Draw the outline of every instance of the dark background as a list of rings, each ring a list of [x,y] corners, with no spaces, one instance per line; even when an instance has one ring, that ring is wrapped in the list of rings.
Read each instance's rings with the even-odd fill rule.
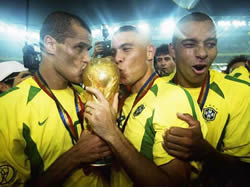
[[[172,15],[180,15],[186,11],[182,8],[178,7],[172,0],[29,0],[30,8],[29,14],[30,16],[30,24],[39,27],[46,15],[55,10],[63,10],[72,12],[81,16],[91,25],[97,25],[103,23],[121,22],[130,20],[141,19],[148,19],[164,17]],[[207,13],[212,16],[250,16],[250,0],[200,0],[196,7],[191,10],[194,11],[201,11]],[[25,24],[26,6],[26,0],[0,0],[0,19],[19,24]]]
[[[156,47],[163,43],[169,43],[171,39],[162,37],[157,30],[163,19],[171,17],[177,19],[186,14],[192,11],[199,11],[204,12],[211,16],[217,22],[220,20],[246,20],[246,26],[237,28],[231,27],[227,29],[220,27],[218,32],[219,44],[218,42],[219,53],[214,64],[227,63],[234,56],[242,54],[250,56],[250,0],[193,0],[198,2],[194,8],[190,9],[185,9],[177,5],[174,1],[181,1],[179,0],[29,0],[29,9],[28,13],[29,17],[29,30],[38,32],[45,17],[51,12],[57,10],[61,10],[70,12],[82,17],[89,25],[92,31],[100,27],[102,23],[110,25],[115,24],[136,24],[137,21],[142,20],[146,21],[154,30],[153,35],[153,42],[156,46]],[[2,21],[6,24],[14,25],[25,28],[27,11],[26,10],[27,0],[0,0],[0,27]],[[19,34],[8,35],[9,29],[3,32],[0,28],[0,61],[7,60],[22,60],[22,48],[24,45],[25,39]],[[191,0],[182,0],[185,1],[193,1]],[[98,38],[94,37],[94,41]]]

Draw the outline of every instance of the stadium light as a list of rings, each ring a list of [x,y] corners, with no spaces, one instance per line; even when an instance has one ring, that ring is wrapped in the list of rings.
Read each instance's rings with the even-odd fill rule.
[[[160,32],[163,34],[168,34],[172,35],[175,28],[176,23],[175,22],[172,18],[168,18],[170,19],[167,19],[161,23],[160,28]]]
[[[226,21],[220,20],[222,21],[218,21],[218,25],[222,27],[230,27],[231,25],[231,21]]]
[[[101,37],[101,30],[99,29],[96,29],[92,30],[93,39],[94,38]]]
[[[28,34],[29,41],[30,40],[35,41],[39,41],[40,37],[39,39],[39,34],[36,32],[30,31]]]
[[[5,24],[2,22],[0,22],[0,32],[4,32],[6,28]]]
[[[150,30],[150,28],[148,24],[143,22],[141,23],[140,23],[137,25],[138,29],[144,32],[149,32]]]
[[[218,25],[222,27],[226,27],[225,28],[232,26],[237,27],[235,28],[242,27],[247,26],[247,25],[246,21],[242,20],[244,21],[238,20],[225,21],[221,20],[222,21],[218,21]]]
[[[238,27],[246,26],[246,22],[244,21],[237,20],[233,20],[232,23],[233,26]]]
[[[118,26],[110,26],[112,27],[108,27],[108,30],[111,37],[119,28]]]

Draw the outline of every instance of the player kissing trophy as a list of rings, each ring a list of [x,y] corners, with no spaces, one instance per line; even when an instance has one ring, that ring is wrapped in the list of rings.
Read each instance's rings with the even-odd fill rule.
[[[84,86],[96,88],[100,91],[101,91],[104,96],[107,100],[109,103],[111,107],[112,105],[115,94],[119,91],[120,80],[120,76],[119,71],[116,65],[111,56],[107,56],[109,57],[101,58],[96,58],[92,59],[85,69],[83,71],[83,82]],[[103,166],[111,164],[112,159],[109,157],[97,161],[91,164],[93,166]],[[98,102],[94,95],[88,94],[90,93],[85,92],[84,95],[87,101],[94,101]]]

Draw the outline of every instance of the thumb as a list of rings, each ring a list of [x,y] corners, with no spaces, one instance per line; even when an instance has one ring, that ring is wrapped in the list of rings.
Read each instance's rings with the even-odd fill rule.
[[[117,92],[114,97],[114,98],[113,102],[112,107],[115,113],[117,113],[118,107],[118,102],[119,104],[118,99],[118,92]]]
[[[199,124],[199,120],[198,122],[197,120],[193,118],[194,117],[189,114],[185,113],[177,113],[177,117],[182,120],[186,122],[189,126],[190,127],[194,127],[198,125]]]

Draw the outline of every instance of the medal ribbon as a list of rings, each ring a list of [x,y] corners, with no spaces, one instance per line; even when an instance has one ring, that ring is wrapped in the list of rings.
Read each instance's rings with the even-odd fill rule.
[[[210,73],[209,70],[205,80],[204,81],[202,85],[202,88],[201,88],[199,96],[197,102],[199,104],[200,108],[201,112],[202,111],[206,100],[208,95],[210,82]]]
[[[132,106],[128,115],[125,121],[123,126],[122,127],[121,131],[124,132],[129,118],[132,111],[134,107],[146,94],[152,86],[155,80],[159,77],[155,71],[144,84],[141,88],[137,94]],[[121,100],[123,101],[122,105],[123,105],[126,99],[127,98]],[[120,118],[121,116],[122,110],[120,110]]]
[[[77,141],[79,137],[78,136],[77,130],[74,126],[73,122],[70,116],[55,96],[44,79],[42,77],[39,71],[38,71],[34,74],[33,78],[42,90],[50,97],[55,101],[60,117],[65,127],[68,131],[72,140],[72,142],[74,145]],[[77,116],[81,125],[81,129],[83,130],[84,129],[83,125],[84,113],[84,107],[82,102],[77,92],[74,87],[70,84],[69,83],[69,87],[73,90],[74,94],[74,99]]]

